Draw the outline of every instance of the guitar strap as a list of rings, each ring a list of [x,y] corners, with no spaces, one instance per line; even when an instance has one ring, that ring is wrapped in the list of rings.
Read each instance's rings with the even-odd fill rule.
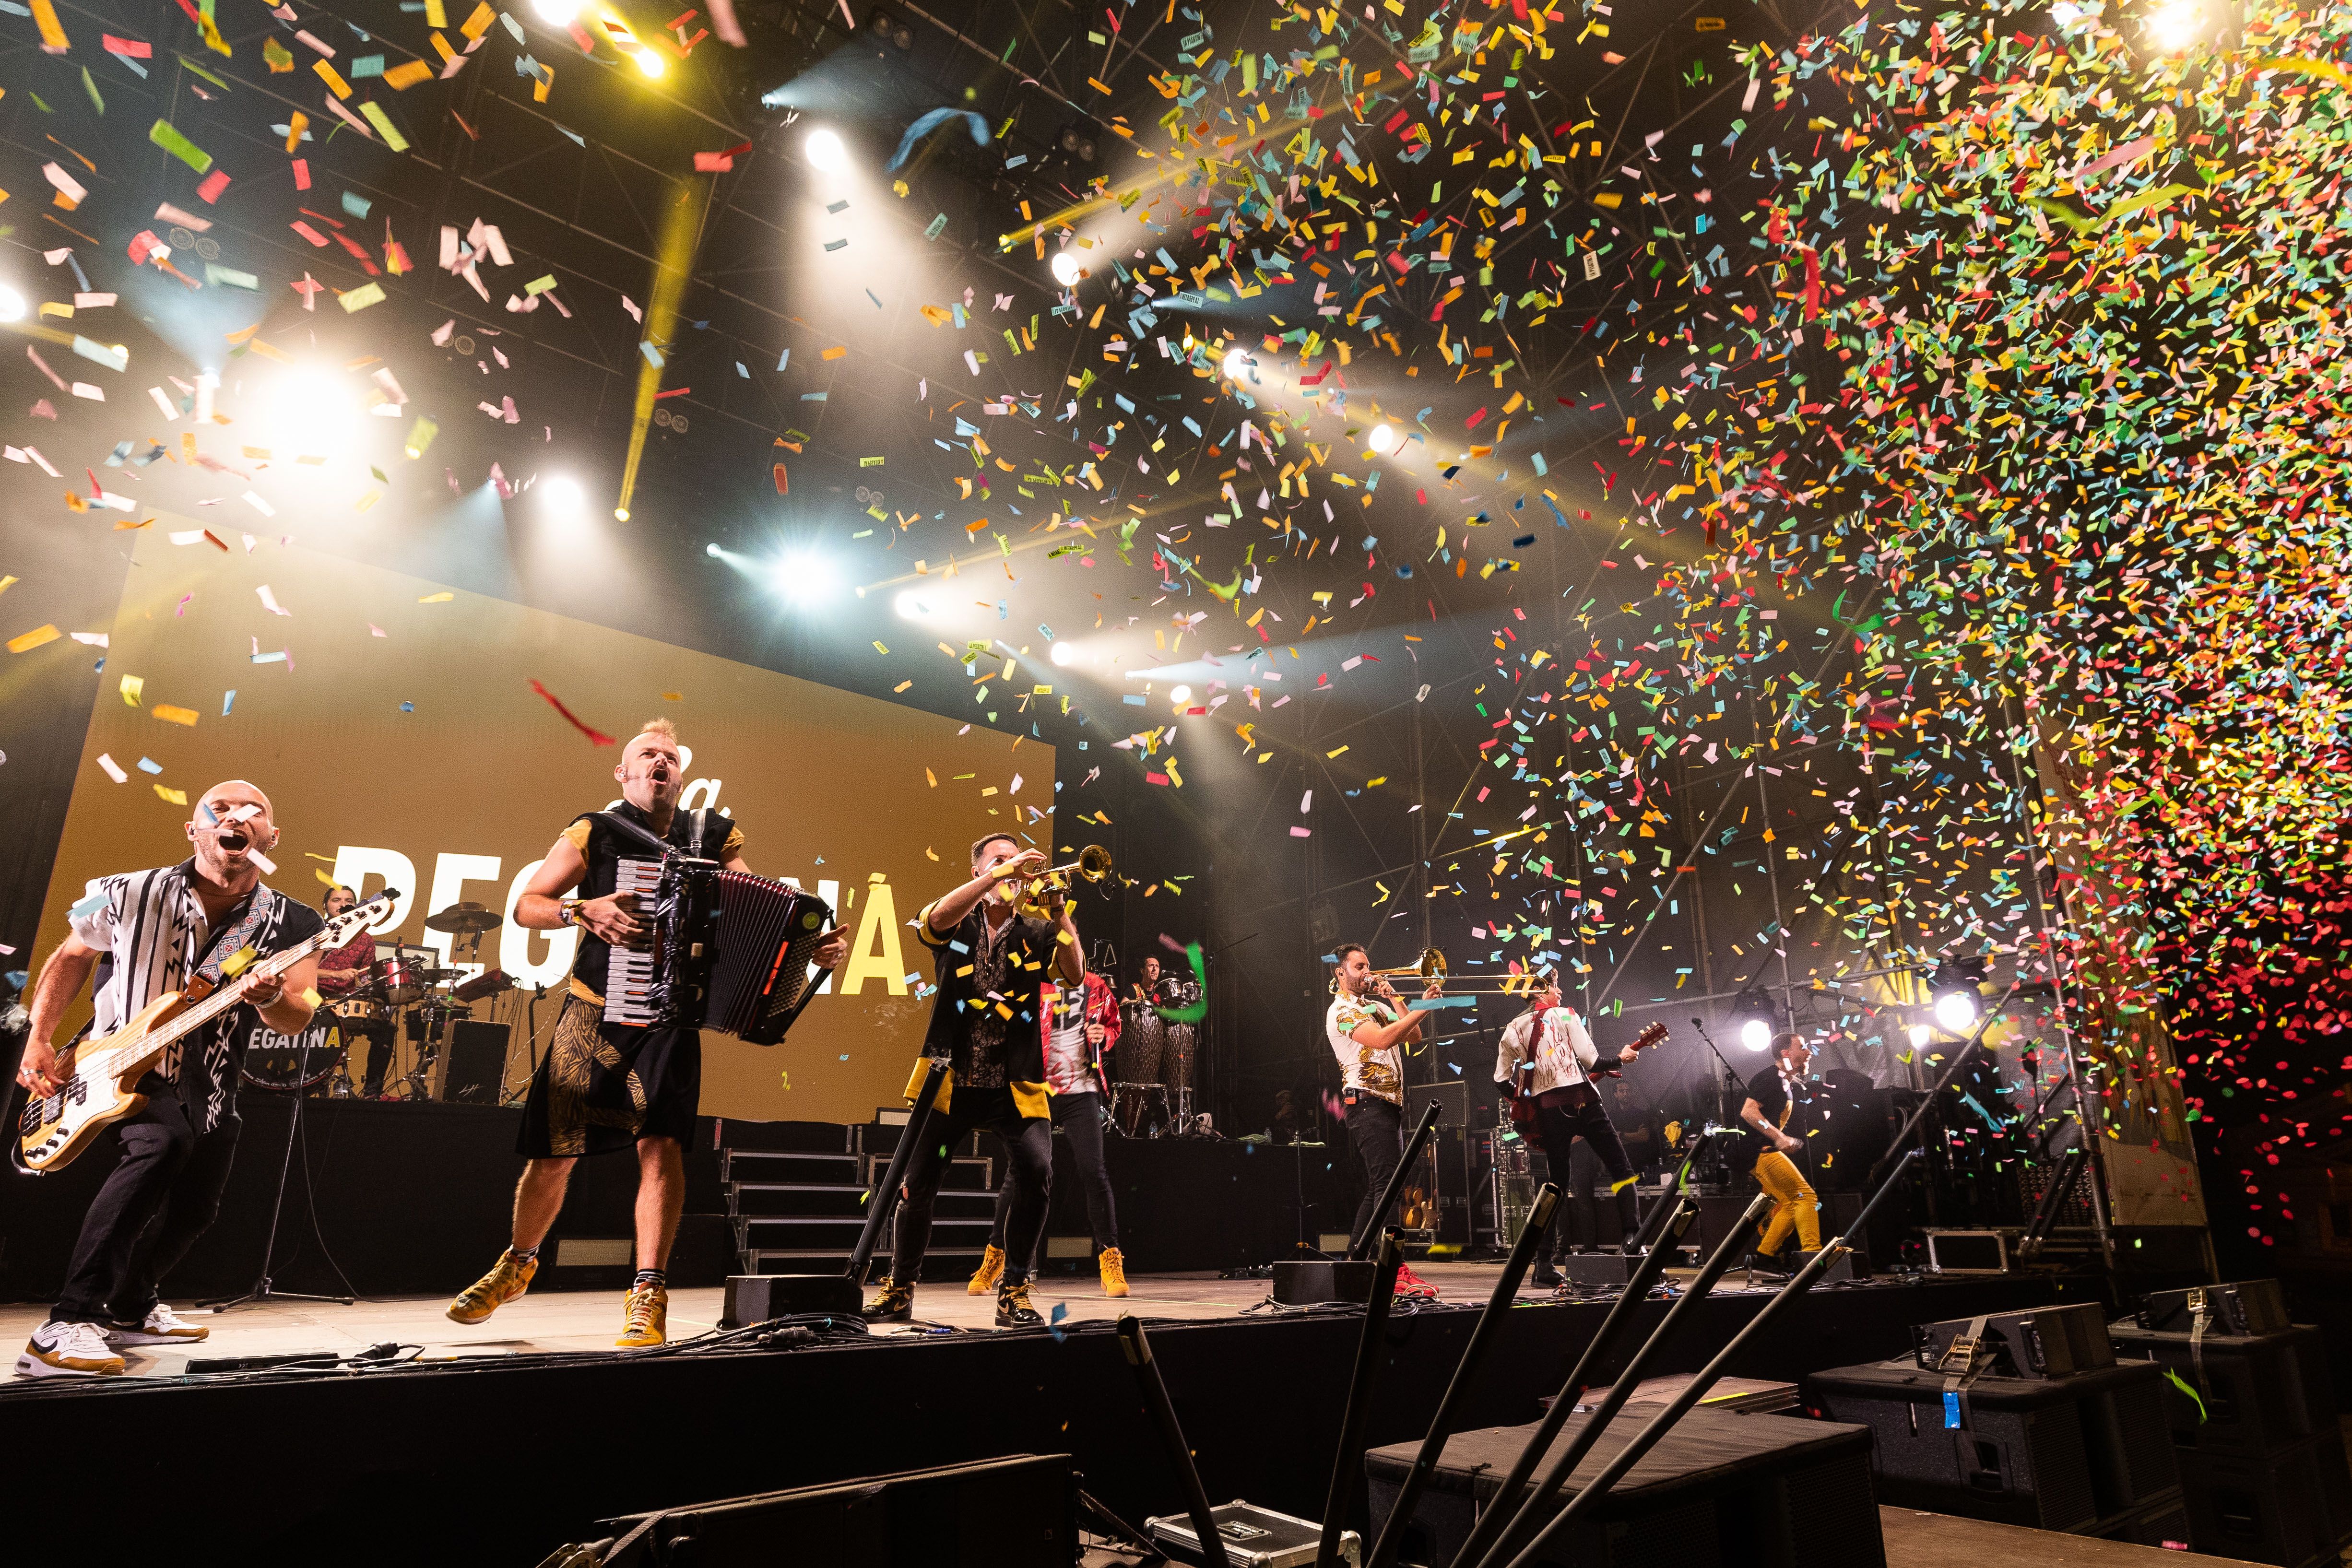
[[[276,894],[267,887],[258,887],[245,915],[215,936],[195,972],[199,977],[216,985],[224,975],[226,964],[247,947],[255,934],[270,916]]]

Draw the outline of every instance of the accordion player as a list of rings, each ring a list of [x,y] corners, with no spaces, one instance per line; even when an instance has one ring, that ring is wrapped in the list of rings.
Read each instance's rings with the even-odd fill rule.
[[[638,893],[641,907],[650,908],[651,944],[644,949],[614,948],[609,960],[604,1019],[619,1024],[716,1030],[758,1045],[778,1043],[817,990],[809,968],[833,918],[826,901],[791,884],[675,854],[659,859],[621,858],[615,891]]]

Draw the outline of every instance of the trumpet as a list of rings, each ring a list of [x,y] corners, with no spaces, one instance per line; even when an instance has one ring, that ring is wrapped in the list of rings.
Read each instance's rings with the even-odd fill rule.
[[[1087,845],[1075,862],[1049,867],[1027,879],[1029,885],[1019,902],[1018,912],[1027,918],[1055,919],[1045,895],[1047,889],[1067,892],[1070,873],[1094,883],[1110,879],[1115,873],[1112,853],[1101,845]]]

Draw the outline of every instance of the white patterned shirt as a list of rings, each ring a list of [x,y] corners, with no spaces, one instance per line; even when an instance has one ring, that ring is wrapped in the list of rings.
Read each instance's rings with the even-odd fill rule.
[[[1402,1105],[1402,1097],[1400,1050],[1394,1045],[1381,1050],[1364,1045],[1353,1039],[1354,1030],[1365,1024],[1386,1025],[1401,1016],[1380,998],[1350,996],[1343,989],[1327,1009],[1327,1035],[1342,1072],[1345,1091],[1364,1092]]]

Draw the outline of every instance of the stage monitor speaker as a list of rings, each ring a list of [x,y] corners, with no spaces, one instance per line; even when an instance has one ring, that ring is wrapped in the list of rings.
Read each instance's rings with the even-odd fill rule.
[[[842,1274],[729,1275],[726,1282],[719,1329],[732,1329],[781,1317],[813,1314],[854,1315],[862,1305],[858,1284]]]
[[[2063,1377],[2115,1364],[2117,1358],[2100,1303],[2044,1307],[1986,1316],[1975,1351],[1977,1359],[1990,1358],[1986,1371],[2003,1378],[2040,1379]],[[1946,1366],[1946,1359],[1955,1343],[1968,1334],[1974,1320],[1954,1320],[1914,1326],[1915,1360],[1923,1370],[1964,1373],[1971,1369],[1965,1355],[1959,1364]]]
[[[1547,1550],[1540,1562],[1588,1568],[1648,1568],[1654,1564],[1772,1563],[1813,1568],[1880,1568],[1886,1559],[1870,1478],[1870,1432],[1853,1425],[1728,1414],[1701,1408],[1687,1412],[1593,1511]],[[1450,1438],[1402,1532],[1402,1562],[1447,1563],[1459,1552],[1476,1518],[1538,1429],[1530,1426],[1460,1432]],[[1420,1448],[1418,1441],[1371,1449],[1365,1457],[1370,1517],[1376,1531],[1384,1528]],[[1630,1411],[1607,1427],[1547,1516],[1563,1505],[1647,1423]],[[1560,1451],[1592,1416],[1571,1416],[1553,1451]]]
[[[1555,1260],[1565,1280],[1580,1289],[1622,1291],[1642,1261],[1642,1255],[1615,1252],[1570,1253]],[[1687,1247],[1675,1249],[1679,1255],[1668,1260],[1667,1267],[1695,1267],[1697,1260]]]
[[[1368,1302],[1372,1290],[1377,1265],[1373,1260],[1311,1260],[1276,1262],[1271,1265],[1272,1299],[1285,1305],[1307,1305],[1336,1301]]]
[[[2194,1333],[2200,1312],[2208,1318],[2204,1334],[2254,1335],[2280,1333],[2292,1326],[2281,1287],[2276,1280],[2256,1280],[2150,1293],[2137,1317],[2141,1327],[2156,1332]]]
[[[2263,1453],[2337,1427],[2337,1415],[2321,1331],[2314,1327],[2294,1327],[2279,1333],[2248,1336],[2155,1333],[2124,1324],[2110,1331],[2119,1357],[2156,1363],[2173,1375],[2166,1383],[2166,1405],[2176,1446],[2204,1452]]]
[[[1894,1505],[2074,1533],[2105,1533],[2126,1516],[2179,1497],[2180,1474],[2163,1419],[2160,1370],[2148,1364],[2126,1363],[2064,1377],[2026,1380],[1985,1376],[1947,1396],[1948,1376],[1902,1361],[1837,1368],[1806,1375],[1802,1384],[1808,1406],[1836,1420],[1863,1422],[1873,1429],[1878,1500]]]
[[[512,1025],[467,1019],[456,1021],[444,1084],[444,1100],[455,1103],[497,1104],[501,1097]]]
[[[1441,1107],[1436,1126],[1442,1129],[1467,1129],[1469,1124],[1469,1084],[1464,1082],[1407,1086],[1405,1091],[1404,1124],[1407,1128],[1417,1126],[1427,1103],[1433,1101]]]
[[[2352,1537],[2352,1488],[2341,1436],[2331,1432],[2268,1454],[2183,1453],[2180,1458],[2191,1544],[2198,1552],[2294,1568],[2336,1568],[2344,1543]]]
[[[607,1568],[747,1568],[783,1562],[858,1565],[863,1568],[1069,1568],[1080,1552],[1076,1513],[1076,1479],[1067,1455],[1022,1455],[690,1505],[603,1521],[618,1538],[590,1561]]]

